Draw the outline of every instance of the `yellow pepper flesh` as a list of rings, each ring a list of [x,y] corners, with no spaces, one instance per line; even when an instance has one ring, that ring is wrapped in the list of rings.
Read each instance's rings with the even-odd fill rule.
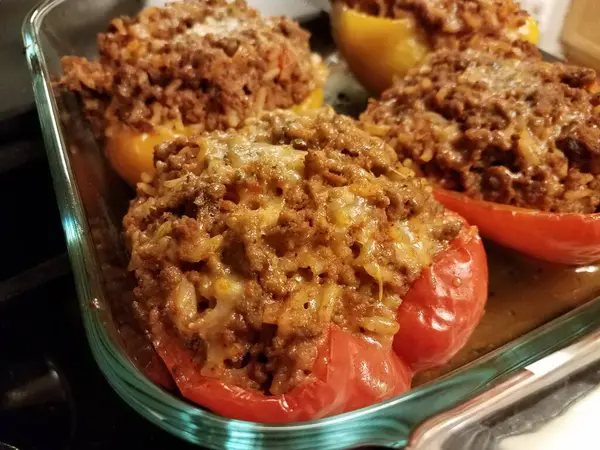
[[[409,15],[405,17],[393,19],[368,15],[348,7],[337,1],[333,6],[331,15],[332,33],[338,48],[351,70],[364,87],[373,94],[378,94],[390,86],[395,76],[403,76],[410,69],[419,63],[431,50],[426,38],[413,17]],[[536,44],[539,38],[539,30],[534,19],[529,16],[526,23],[517,30],[520,38]]]
[[[106,139],[106,155],[112,167],[126,182],[133,186],[141,180],[142,173],[152,174],[154,170],[154,146],[183,136],[190,136],[194,134],[196,127],[192,126],[186,127],[171,124],[158,127],[150,133],[141,133],[132,131],[124,127],[114,128]],[[316,89],[301,103],[291,108],[297,112],[319,108],[324,103],[324,94],[322,89]]]

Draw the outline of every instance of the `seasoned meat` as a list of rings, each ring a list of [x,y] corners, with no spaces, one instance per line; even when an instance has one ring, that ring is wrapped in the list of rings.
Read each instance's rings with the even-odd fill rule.
[[[552,64],[533,59],[498,58],[490,54],[473,50],[463,52],[439,51],[384,93],[380,101],[372,101],[361,119],[365,128],[382,137],[394,148],[401,159],[439,186],[464,193],[473,198],[553,212],[593,213],[598,211],[600,203],[600,119],[596,109],[599,98],[590,92],[597,76],[593,70],[561,64]]]
[[[358,129],[353,121],[328,108],[300,114],[279,110],[248,121],[240,131],[216,132],[159,145],[155,153],[156,172],[153,179],[146,175],[124,220],[126,242],[131,251],[130,269],[137,275],[136,301],[151,335],[154,327],[172,327],[195,353],[202,374],[271,394],[282,394],[310,375],[317,349],[332,324],[389,345],[398,327],[394,315],[412,282],[459,231],[461,223],[446,216],[442,206],[435,201],[425,180],[414,177],[413,171],[398,165],[395,152],[381,141]]]
[[[150,131],[155,124],[174,123],[199,125],[200,130],[224,129],[240,125],[245,118],[265,110],[290,107],[300,103],[324,83],[325,73],[320,57],[309,52],[309,35],[294,22],[284,17],[263,18],[243,1],[211,0],[186,0],[160,8],[147,8],[134,18],[123,17],[112,20],[106,32],[98,35],[99,60],[91,60],[76,56],[63,57],[64,75],[59,85],[79,95],[86,114],[101,136],[109,125],[124,123],[140,131]]]

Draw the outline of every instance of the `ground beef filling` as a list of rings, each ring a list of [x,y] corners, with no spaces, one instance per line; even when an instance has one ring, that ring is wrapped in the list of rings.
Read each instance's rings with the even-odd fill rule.
[[[270,394],[283,394],[310,375],[319,348],[332,324],[377,340],[388,347],[398,328],[395,313],[411,284],[458,233],[461,223],[446,216],[442,206],[434,200],[426,182],[402,166],[396,167],[397,157],[391,148],[357,128],[351,119],[336,115],[330,108],[300,114],[284,111],[272,112],[250,122],[237,133],[216,132],[195,138],[182,139],[156,147],[156,176],[138,184],[137,196],[124,220],[125,236],[131,252],[130,268],[138,279],[135,307],[151,334],[166,326],[175,331],[195,353],[202,374]]]
[[[439,51],[384,93],[380,101],[373,101],[360,119],[366,129],[383,137],[396,151],[399,157],[440,187],[465,193],[472,198],[553,212],[598,213],[600,202],[600,117],[596,108],[599,98],[590,92],[597,76],[593,70],[561,64],[552,64],[536,60],[499,59],[488,54],[472,50],[467,52]]]
[[[143,132],[151,131],[154,125],[172,123],[200,125],[200,130],[225,129],[238,126],[242,120],[263,110],[287,108],[300,103],[324,83],[325,72],[320,57],[309,52],[309,35],[294,22],[284,17],[263,18],[243,1],[209,0],[188,0],[157,8],[144,9],[136,18],[124,17],[112,20],[107,31],[98,35],[99,60],[73,56],[63,57],[64,76],[59,84],[78,95],[82,101],[85,113],[101,136],[108,126],[121,123]]]
[[[511,0],[344,0],[333,0],[341,1],[349,7],[370,15],[394,19],[412,17],[421,36],[427,40],[433,49],[446,48],[462,49],[467,48],[481,48],[491,45],[504,47],[504,51],[514,52],[515,54],[534,55],[538,53],[535,46],[520,40],[519,29],[526,24],[529,15]],[[489,40],[497,41],[490,45]]]

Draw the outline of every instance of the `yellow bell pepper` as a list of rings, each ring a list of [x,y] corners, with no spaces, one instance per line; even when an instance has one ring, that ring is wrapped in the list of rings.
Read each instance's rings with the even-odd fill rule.
[[[537,23],[533,17],[528,16],[525,24],[521,26],[518,30],[519,38],[521,39],[537,45],[539,41],[540,35],[539,27]]]
[[[401,76],[421,61],[431,50],[428,40],[414,18],[408,13],[406,17],[392,18],[372,16],[353,9],[338,1],[334,3],[331,14],[332,34],[339,50],[346,61],[350,69],[367,90],[374,94],[380,93],[391,85],[395,76]],[[518,31],[520,38],[537,44],[539,37],[539,31],[535,21],[530,16],[527,21]]]
[[[142,173],[152,174],[154,170],[153,154],[155,145],[184,136],[192,136],[198,128],[193,126],[186,127],[175,124],[167,124],[156,128],[151,133],[141,133],[132,131],[124,127],[115,127],[107,133],[105,150],[107,158],[115,171],[127,182],[133,186],[141,180]],[[303,102],[290,109],[298,112],[321,107],[324,101],[324,94],[322,89],[315,89]]]
[[[113,169],[128,183],[134,187],[141,179],[142,173],[154,173],[154,168],[153,155],[155,146],[163,142],[169,141],[182,136],[187,136],[193,134],[190,128],[186,127],[178,127],[171,125],[167,125],[155,128],[152,132],[146,133],[141,133],[133,131],[125,127],[116,127],[111,130],[110,136],[107,137],[105,148],[106,155]]]
[[[303,101],[299,104],[291,108],[293,111],[298,112],[307,111],[307,110],[320,108],[324,102],[324,90],[319,88],[312,91],[310,95]]]

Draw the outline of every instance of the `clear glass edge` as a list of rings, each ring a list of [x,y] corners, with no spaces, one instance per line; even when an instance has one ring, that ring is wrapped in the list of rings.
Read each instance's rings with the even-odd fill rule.
[[[345,448],[368,445],[399,447],[405,446],[411,432],[420,422],[464,402],[533,362],[569,344],[600,327],[600,298],[591,301],[469,364],[441,378],[388,401],[346,414],[294,425],[267,425],[226,419],[184,402],[150,382],[134,365],[105,327],[101,311],[90,307],[90,303],[103,295],[87,220],[74,179],[61,129],[58,113],[44,56],[39,47],[38,29],[47,13],[66,0],[46,0],[33,8],[25,19],[22,31],[28,65],[32,76],[34,93],[69,254],[73,270],[80,307],[88,339],[93,355],[110,385],[128,404],[154,424],[187,441],[209,447],[235,449],[268,448],[302,449],[315,448]]]

